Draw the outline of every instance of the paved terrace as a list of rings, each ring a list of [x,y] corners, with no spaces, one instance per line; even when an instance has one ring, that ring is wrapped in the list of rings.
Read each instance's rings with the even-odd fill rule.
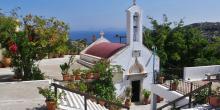
[[[49,85],[49,81],[45,80],[43,81],[36,81],[18,82],[8,82],[0,83],[0,110],[36,110],[36,109],[40,110],[44,110],[45,108],[45,102],[44,104],[45,99],[38,93],[37,87],[48,87]]]

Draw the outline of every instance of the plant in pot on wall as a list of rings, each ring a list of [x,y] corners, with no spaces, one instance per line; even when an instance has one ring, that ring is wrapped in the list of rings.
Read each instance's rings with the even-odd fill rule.
[[[81,80],[81,70],[79,69],[75,69],[77,70],[72,70],[72,75],[73,73],[72,78],[73,76],[75,80]]]
[[[217,87],[215,91],[212,91],[212,95],[210,96],[209,97],[209,104],[212,106],[218,108],[216,107],[220,107],[220,87]]]
[[[159,73],[157,76],[157,80],[159,84],[163,84],[164,82],[164,78],[165,78],[163,73]]]
[[[178,84],[179,86],[179,81],[176,76],[173,76],[173,80],[171,82],[171,88],[170,89],[174,91],[177,90]]]
[[[63,94],[64,93],[59,93],[56,99],[56,95],[54,91],[55,90],[53,90],[50,88],[44,88],[38,87],[39,93],[39,94],[43,95],[46,99],[45,101],[47,106],[47,110],[55,110],[56,108],[58,98],[59,100]]]
[[[86,79],[87,79],[89,80],[94,79],[94,74],[92,70],[90,69],[91,70],[87,70],[83,71],[86,73]]]
[[[71,63],[72,64],[74,58],[72,55],[69,59],[68,63],[61,64],[60,67],[62,71],[61,73],[63,77],[63,80],[66,81],[70,80],[70,77],[68,71],[70,67]]]
[[[145,105],[149,104],[150,102],[149,97],[151,93],[150,92],[150,91],[145,90],[147,89],[143,89],[144,100],[143,101]]]
[[[125,98],[126,96],[125,101],[125,106],[128,106],[128,108],[131,104],[131,97],[132,95],[131,90],[132,90],[130,86],[126,88],[125,93]]]

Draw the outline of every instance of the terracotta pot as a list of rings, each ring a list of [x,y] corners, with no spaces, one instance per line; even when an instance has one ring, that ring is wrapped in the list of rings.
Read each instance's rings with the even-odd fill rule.
[[[214,107],[220,107],[220,97],[214,96],[209,96],[209,104]]]
[[[56,110],[56,102],[54,101],[46,101],[47,109],[48,110]]]
[[[159,77],[158,79],[158,83],[161,84],[165,83],[164,82],[164,77]]]
[[[101,100],[99,100],[98,103],[102,106],[104,106],[106,102]]]
[[[53,54],[53,58],[58,58],[59,55],[57,54]]]
[[[93,73],[90,73],[86,74],[86,79],[94,79],[94,77]]]
[[[178,86],[179,85],[175,83],[171,83],[171,90],[176,91]]]
[[[74,81],[75,79],[75,75],[71,75],[70,78],[71,81]]]
[[[161,99],[160,101],[160,96],[157,96],[157,103],[160,103]]]
[[[5,57],[4,57],[2,62],[5,67],[9,67],[11,64],[11,58]]]
[[[94,79],[99,79],[100,76],[99,73],[94,73]]]
[[[145,105],[150,104],[150,102],[149,97],[145,97],[144,99],[144,103]]]
[[[160,101],[163,101],[165,99],[161,97],[160,96]]]
[[[75,74],[75,80],[81,80],[81,74],[77,74],[76,76]]]
[[[48,59],[49,59],[53,58],[53,54],[49,53],[48,55]]]
[[[69,81],[70,80],[70,76],[67,74],[63,74],[63,81]]]
[[[131,100],[130,99],[126,99],[125,102],[125,106],[130,107],[131,105]]]
[[[59,54],[59,58],[63,58],[64,56],[64,54]]]
[[[0,61],[0,68],[3,68],[4,66]]]

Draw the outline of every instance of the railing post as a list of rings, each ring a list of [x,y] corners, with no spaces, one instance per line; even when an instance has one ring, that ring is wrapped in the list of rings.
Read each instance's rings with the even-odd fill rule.
[[[84,96],[84,106],[85,110],[87,110],[87,96]]]
[[[169,89],[171,92],[171,89],[172,91],[171,86],[172,81],[170,79],[169,84],[170,82]]]
[[[176,107],[176,103],[174,103],[173,106],[174,110]]]
[[[188,107],[191,108],[192,96],[192,94],[189,95],[189,100]],[[193,83],[191,81],[190,86],[190,94],[192,91],[193,87]]]
[[[54,85],[55,96],[56,100],[58,98],[57,95],[57,88],[54,84],[53,87]]]
[[[211,89],[212,85],[212,83],[211,81],[208,87],[208,98],[211,94],[212,88]],[[209,104],[210,102],[209,97],[208,99]]]

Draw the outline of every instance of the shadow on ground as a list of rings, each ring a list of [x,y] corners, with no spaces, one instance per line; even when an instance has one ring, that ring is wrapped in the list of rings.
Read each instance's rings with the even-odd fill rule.
[[[27,108],[26,110],[47,110],[46,106],[44,105],[45,106],[31,108]]]
[[[12,78],[13,80],[13,75],[0,75],[0,82],[8,82],[13,81]]]

